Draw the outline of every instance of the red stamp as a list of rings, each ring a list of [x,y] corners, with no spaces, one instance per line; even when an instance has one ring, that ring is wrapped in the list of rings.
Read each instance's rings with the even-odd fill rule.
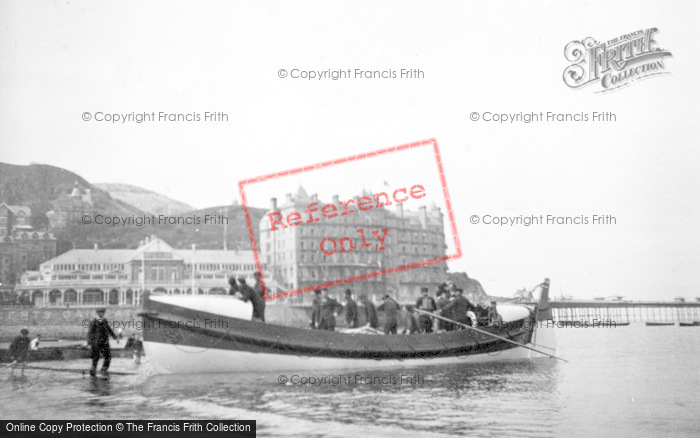
[[[367,287],[384,287],[390,292],[396,292],[399,283],[376,284],[381,277],[423,268],[427,271],[410,278],[402,278],[405,284],[414,285],[439,281],[440,271],[435,267],[462,256],[462,251],[437,141],[430,139],[265,175],[240,181],[239,188],[255,262],[266,300],[292,296],[315,290],[363,281],[373,282]],[[253,224],[248,203],[248,192],[254,184],[258,195],[270,195],[271,205],[258,224]],[[309,197],[301,182],[304,177],[308,188],[329,189],[330,183],[349,191],[342,198],[335,193],[332,200],[321,201],[317,193]],[[281,187],[287,187],[295,183],[300,184],[296,195],[289,193],[282,205],[278,205],[276,195]],[[385,179],[368,190],[366,186],[377,174],[397,182],[392,185]],[[265,274],[274,279],[276,288],[265,288]],[[266,182],[278,188],[259,188]],[[255,230],[259,226],[259,243]]]

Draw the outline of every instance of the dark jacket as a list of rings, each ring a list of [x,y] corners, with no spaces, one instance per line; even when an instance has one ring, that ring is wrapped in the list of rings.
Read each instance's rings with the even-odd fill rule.
[[[363,304],[365,308],[366,323],[372,328],[378,329],[379,325],[377,311],[377,310],[373,303],[369,301],[365,301]]]
[[[311,314],[311,327],[314,328],[319,324],[320,320],[320,297],[317,296],[313,301],[312,303]]]
[[[345,308],[345,319],[348,327],[354,328],[358,327],[359,323],[359,318],[357,304],[353,299],[349,298],[346,303]]]
[[[240,284],[238,287],[238,291],[242,296],[243,301],[251,301],[253,306],[253,317],[264,321],[265,302],[261,294],[260,294],[246,284]]]
[[[468,321],[466,313],[470,310],[475,310],[474,306],[470,302],[468,299],[462,296],[457,296],[452,302],[442,309],[444,315],[456,321],[466,324]],[[447,316],[445,314],[451,310],[451,316]]]
[[[319,304],[320,308],[320,321],[326,320],[327,321],[335,321],[335,313],[342,311],[343,307],[341,304],[334,299],[329,297],[325,301],[322,297]]]
[[[88,330],[87,341],[89,345],[109,345],[109,336],[117,340],[117,337],[110,327],[109,322],[105,319],[94,318],[91,323]]]
[[[390,298],[386,300],[385,299],[384,303],[377,307],[377,310],[386,312],[386,320],[398,320],[398,313],[401,307],[399,303]]]
[[[235,295],[239,290],[238,286],[234,283],[230,283],[229,291],[228,294],[231,295]]]
[[[31,340],[31,338],[20,335],[14,339],[9,348],[8,353],[11,359],[15,360],[22,361],[26,358],[27,353]]]

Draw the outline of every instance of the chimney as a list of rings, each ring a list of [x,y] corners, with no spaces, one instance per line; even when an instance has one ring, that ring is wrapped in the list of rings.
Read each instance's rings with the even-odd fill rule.
[[[94,245],[94,250],[97,251],[98,249],[98,245],[96,242]]]
[[[335,204],[339,204],[339,195],[335,194],[337,195],[333,195],[333,203]]]
[[[312,201],[314,202],[318,202],[318,195],[319,194],[315,193],[311,196]]]
[[[426,229],[427,227],[427,208],[426,206],[423,206],[419,207],[419,220],[423,228]]]
[[[270,207],[272,212],[276,212],[278,210],[277,205],[277,198],[273,198],[275,197],[271,198],[271,203]]]
[[[286,201],[290,203],[293,202],[292,199],[292,195],[293,194],[290,193],[286,194]]]
[[[403,203],[397,203],[396,206],[397,215],[399,218],[403,218],[404,216]]]

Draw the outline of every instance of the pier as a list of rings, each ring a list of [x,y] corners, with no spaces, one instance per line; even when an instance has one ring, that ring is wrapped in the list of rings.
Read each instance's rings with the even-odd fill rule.
[[[679,301],[614,301],[592,300],[562,300],[560,301],[551,301],[550,306],[552,313],[552,319],[559,321],[594,321],[610,320],[618,323],[641,322],[687,322],[700,321],[700,301],[691,302]]]

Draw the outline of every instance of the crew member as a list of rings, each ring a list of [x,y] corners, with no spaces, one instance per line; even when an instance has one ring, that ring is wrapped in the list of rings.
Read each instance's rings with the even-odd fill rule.
[[[364,294],[360,296],[360,301],[365,308],[365,315],[366,319],[365,320],[367,325],[374,329],[377,329],[379,325],[378,319],[377,310],[373,303],[369,300],[367,295]]]
[[[334,331],[335,329],[336,322],[335,318],[343,308],[343,306],[330,296],[327,289],[323,289],[320,302],[320,314],[319,329],[323,330]]]
[[[109,342],[109,335],[119,343],[118,338],[112,330],[109,323],[104,317],[106,310],[105,308],[97,308],[97,317],[93,319],[89,327],[88,332],[87,341],[92,351],[92,367],[89,374],[93,376],[96,374],[96,368],[101,354],[104,358],[102,369],[102,374],[107,374],[111,359],[111,350]]]
[[[423,311],[431,313],[438,309],[435,300],[428,295],[428,287],[422,287],[421,292],[422,296],[417,299],[416,304],[416,308]],[[431,316],[419,312],[418,318],[420,330],[423,333],[433,333],[433,322]]]
[[[314,292],[315,296],[312,303],[311,314],[310,327],[313,329],[317,329],[320,321],[320,316],[321,294],[321,290],[315,288]]]
[[[241,295],[241,299],[246,302],[251,300],[253,307],[253,319],[257,321],[264,322],[265,320],[264,314],[265,310],[265,302],[262,296],[249,286],[247,284],[245,278],[241,277],[238,280],[240,284],[238,286],[238,291]]]
[[[398,322],[398,313],[401,309],[401,305],[390,297],[388,294],[383,297],[383,303],[377,307],[377,310],[384,311],[386,315],[386,320],[384,330],[385,334],[397,334]]]
[[[345,310],[345,314],[346,326],[350,328],[357,328],[359,324],[359,317],[358,313],[357,304],[352,298],[352,292],[349,288],[345,292],[345,304],[344,308]]]
[[[228,282],[230,286],[228,294],[231,295],[235,295],[237,294],[239,290],[237,286],[235,276],[230,276]]]
[[[437,308],[440,314],[446,318],[450,318],[451,314],[447,311],[443,311],[450,303],[449,293],[447,289],[437,290]],[[453,329],[452,324],[449,322],[438,318],[438,330],[442,330],[449,331]]]
[[[469,325],[470,322],[467,316],[467,311],[473,310],[473,307],[469,301],[463,295],[463,289],[455,288],[455,297],[448,305],[441,310],[441,313],[446,314],[451,311],[450,319],[462,324]],[[465,327],[458,326],[454,329],[462,329]]]
[[[21,366],[21,375],[23,375],[26,364],[26,359],[29,346],[31,341],[29,337],[29,330],[25,328],[20,330],[20,334],[13,340],[9,348],[9,359],[12,360],[12,367],[11,374],[14,373],[15,368],[19,363]]]

